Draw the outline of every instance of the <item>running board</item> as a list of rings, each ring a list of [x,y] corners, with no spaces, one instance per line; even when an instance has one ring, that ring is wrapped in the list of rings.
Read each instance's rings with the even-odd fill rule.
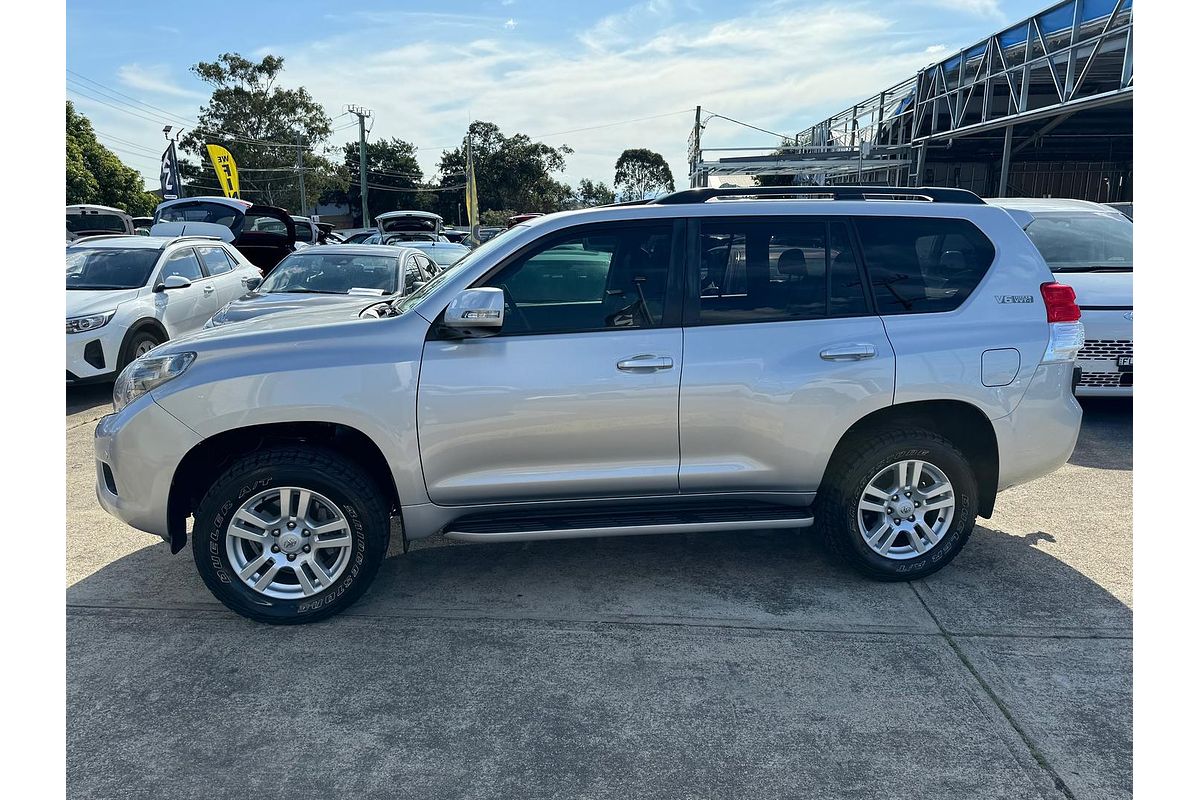
[[[538,515],[494,515],[463,518],[450,524],[444,534],[447,538],[463,541],[524,541],[676,533],[722,532],[727,531],[802,528],[812,526],[815,519],[807,508],[784,506],[756,505],[745,507],[718,507],[674,508],[661,511],[647,511],[598,513],[594,511],[571,515],[560,512]]]

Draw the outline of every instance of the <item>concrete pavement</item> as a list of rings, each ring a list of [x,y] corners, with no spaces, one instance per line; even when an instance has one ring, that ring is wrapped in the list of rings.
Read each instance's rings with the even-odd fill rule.
[[[256,625],[225,611],[205,590],[186,551],[171,557],[161,540],[126,528],[100,511],[92,495],[91,422],[105,411],[106,392],[91,390],[68,395],[68,787],[72,797],[562,797],[1129,797],[1131,789],[1131,422],[1128,403],[1090,403],[1073,462],[1039,482],[1007,492],[955,562],[935,577],[913,584],[870,584],[828,560],[811,535],[783,532],[476,545],[430,540],[388,559],[370,593],[345,616],[315,626],[280,628]]]

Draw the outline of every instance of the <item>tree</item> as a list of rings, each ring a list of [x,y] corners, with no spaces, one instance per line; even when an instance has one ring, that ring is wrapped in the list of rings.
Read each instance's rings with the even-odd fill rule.
[[[610,204],[616,201],[615,191],[601,181],[594,182],[587,178],[580,180],[576,195],[576,203],[583,207],[587,207]]]
[[[191,67],[192,72],[213,87],[211,97],[198,115],[199,126],[180,139],[181,148],[199,163],[182,162],[180,168],[183,179],[198,186],[191,194],[212,194],[219,190],[204,144],[218,143],[229,149],[237,165],[240,187],[245,199],[299,210],[301,205],[295,168],[299,149],[306,169],[306,193],[309,203],[340,182],[330,161],[310,151],[331,136],[331,120],[305,88],[285,89],[275,84],[284,67],[284,59],[269,54],[256,63],[236,53],[225,53],[212,62],[200,62]]]
[[[525,134],[504,135],[496,124],[475,120],[469,127],[480,210],[516,209],[516,213],[535,211],[552,212],[570,207],[573,195],[571,187],[554,179],[552,174],[565,169],[565,157],[574,151],[565,145],[557,148],[533,140]],[[438,195],[438,207],[447,219],[456,219],[463,196],[466,163],[464,138],[463,146],[443,153],[439,166],[439,185],[447,188]]]
[[[138,171],[123,164],[117,156],[97,141],[95,133],[88,118],[76,112],[72,103],[66,101],[66,204],[93,203],[123,209],[132,216],[147,216],[152,214],[159,198],[144,190],[144,181]]]
[[[623,200],[641,199],[657,193],[674,191],[674,179],[668,164],[660,154],[645,148],[636,148],[623,150],[615,165],[614,187]]]
[[[422,188],[423,173],[415,156],[416,146],[398,138],[368,142],[366,148],[367,161],[368,205],[372,217],[384,212],[405,209],[424,209],[432,207],[435,201],[432,194],[415,191],[393,191],[373,186],[413,190]],[[361,218],[359,142],[351,141],[341,146],[342,162],[338,170],[345,184],[326,191],[320,198],[321,203],[348,204],[357,225],[370,226],[374,221],[363,222]]]

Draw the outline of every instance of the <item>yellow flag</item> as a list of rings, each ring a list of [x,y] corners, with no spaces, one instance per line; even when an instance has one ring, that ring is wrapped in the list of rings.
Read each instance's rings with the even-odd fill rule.
[[[218,145],[208,144],[206,147],[225,196],[231,198],[240,198],[239,184],[236,163],[228,150]]]
[[[474,169],[473,156],[470,143],[470,137],[469,132],[466,141],[466,206],[470,236],[474,242],[479,243],[479,215],[477,191]]]

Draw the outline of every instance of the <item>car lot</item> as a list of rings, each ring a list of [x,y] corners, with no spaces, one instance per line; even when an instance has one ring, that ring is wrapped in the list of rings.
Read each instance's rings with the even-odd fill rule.
[[[1132,426],[1129,401],[1089,401],[1078,447],[1069,464],[1047,477],[1004,494],[957,560],[931,579],[911,584],[872,584],[830,561],[809,533],[716,534],[479,545],[425,539],[405,556],[394,550],[371,591],[347,615],[298,629],[260,626],[229,613],[206,591],[186,551],[173,558],[158,538],[128,529],[96,505],[91,440],[95,420],[108,410],[109,386],[67,390],[68,782],[72,796],[272,796],[304,791],[308,796],[521,797],[1127,797],[1131,791]]]

